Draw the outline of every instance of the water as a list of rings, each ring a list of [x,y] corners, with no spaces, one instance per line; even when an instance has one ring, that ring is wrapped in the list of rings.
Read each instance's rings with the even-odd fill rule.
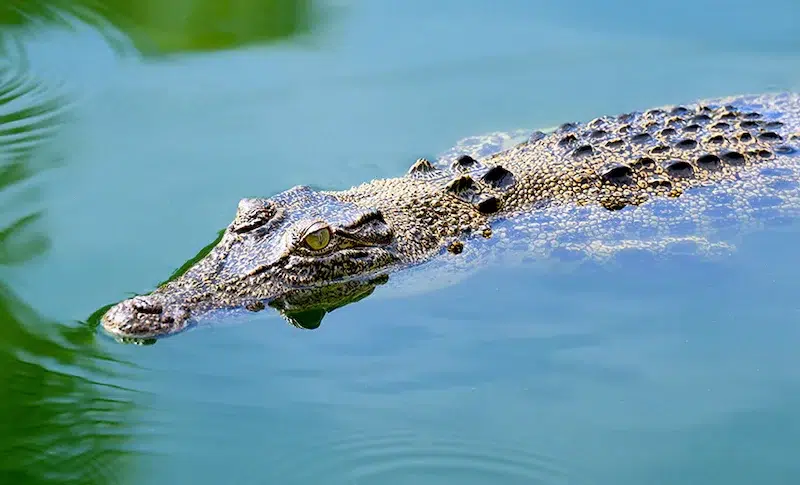
[[[299,183],[333,189],[400,173],[418,156],[434,156],[471,134],[539,127],[669,103],[737,93],[800,89],[800,35],[794,25],[800,7],[786,0],[758,8],[746,2],[683,1],[632,7],[625,2],[505,3],[471,1],[341,2],[320,5],[307,31],[286,21],[258,24],[251,13],[215,21],[234,10],[203,10],[183,32],[169,24],[184,15],[183,3],[154,20],[120,2],[110,3],[107,23],[90,15],[12,27],[21,20],[0,6],[5,46],[20,42],[25,56],[10,46],[4,56],[35,89],[2,106],[2,114],[35,107],[43,110],[0,126],[4,153],[13,153],[29,177],[4,177],[2,234],[2,273],[0,483],[378,483],[633,484],[795,482],[800,476],[796,457],[800,396],[796,273],[800,235],[792,225],[749,236],[730,258],[709,262],[680,257],[571,269],[496,266],[457,282],[433,282],[401,292],[379,287],[372,297],[329,313],[318,330],[301,331],[266,311],[250,321],[206,327],[147,346],[120,345],[85,324],[96,310],[136,292],[148,291],[214,238],[230,220],[240,197],[271,195]],[[303,35],[261,45],[244,41],[278,38],[296,30]],[[22,124],[30,138],[2,130]],[[36,19],[44,12],[20,3]]]

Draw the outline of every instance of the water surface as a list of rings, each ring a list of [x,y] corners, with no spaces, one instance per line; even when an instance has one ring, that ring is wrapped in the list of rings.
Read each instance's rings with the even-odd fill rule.
[[[418,284],[411,292],[380,288],[369,298],[330,313],[316,331],[301,331],[267,311],[245,323],[211,325],[149,346],[121,345],[85,324],[99,308],[153,287],[213,239],[230,220],[241,197],[269,196],[299,183],[339,190],[372,178],[400,175],[419,156],[436,156],[467,135],[543,127],[571,120],[737,93],[800,89],[800,32],[794,26],[800,7],[788,0],[760,8],[747,2],[683,1],[633,8],[626,2],[504,2],[472,1],[319,3],[311,20],[254,26],[250,11],[215,23],[212,11],[179,32],[168,21],[114,4],[103,23],[92,17],[4,23],[8,64],[29,87],[2,106],[1,148],[27,175],[4,178],[3,242],[3,402],[0,474],[3,483],[431,483],[579,484],[792,483],[800,479],[795,451],[800,433],[800,360],[797,356],[797,230],[792,224],[748,237],[731,257],[711,262],[679,257],[571,269],[519,266],[489,268],[451,285]]]

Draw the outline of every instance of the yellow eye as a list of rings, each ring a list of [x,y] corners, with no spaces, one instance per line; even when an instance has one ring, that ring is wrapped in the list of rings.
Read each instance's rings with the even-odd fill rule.
[[[320,250],[326,248],[330,242],[331,234],[329,227],[322,227],[307,234],[304,238],[305,243],[311,250]]]

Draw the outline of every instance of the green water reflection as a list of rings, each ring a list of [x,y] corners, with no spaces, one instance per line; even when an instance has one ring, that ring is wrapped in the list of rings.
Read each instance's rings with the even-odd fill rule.
[[[125,33],[138,51],[147,54],[168,54],[188,52],[204,52],[280,41],[311,32],[312,22],[319,18],[311,0],[176,0],[172,1],[150,0],[9,0],[0,7],[0,24],[11,26],[27,25],[32,19],[68,24],[76,20],[93,26],[103,33],[109,24]]]
[[[104,309],[91,317],[88,324],[69,324],[48,320],[18,296],[8,282],[6,268],[23,265],[48,252],[50,241],[40,222],[47,207],[40,207],[36,184],[39,173],[58,165],[58,157],[44,155],[46,146],[69,119],[70,97],[55,92],[31,74],[18,34],[27,29],[81,23],[91,26],[111,40],[123,36],[143,55],[158,55],[226,49],[283,40],[309,33],[314,14],[310,0],[186,0],[173,2],[114,0],[13,0],[0,4],[0,191],[3,207],[0,225],[0,333],[0,483],[29,484],[47,483],[94,484],[118,483],[131,476],[139,455],[130,448],[138,393],[116,383],[130,380],[131,367],[105,353],[95,331],[96,318]]]
[[[0,281],[0,458],[0,483],[29,484],[47,483],[104,484],[117,482],[126,473],[129,454],[127,448],[130,432],[130,413],[133,408],[132,392],[113,384],[122,365],[99,349],[90,328],[48,321],[15,294],[3,275]],[[35,177],[47,165],[39,153],[58,128],[66,113],[67,102],[40,84],[28,73],[22,47],[10,37],[3,37],[0,49],[4,63],[0,67],[0,193],[3,197],[3,224],[0,233],[0,270],[25,263],[47,251],[50,239],[41,230],[42,212],[25,203],[35,195]]]

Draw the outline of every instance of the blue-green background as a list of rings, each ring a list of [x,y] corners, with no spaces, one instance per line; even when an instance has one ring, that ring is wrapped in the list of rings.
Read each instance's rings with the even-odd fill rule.
[[[35,107],[54,92],[64,96],[54,109],[60,116],[25,159],[31,177],[2,191],[3,225],[38,211],[42,215],[20,235],[2,238],[3,327],[0,331],[0,483],[271,484],[578,484],[795,483],[800,481],[800,382],[797,229],[769,231],[746,239],[733,257],[713,264],[690,260],[565,271],[494,268],[453,286],[386,298],[373,297],[332,312],[317,331],[299,331],[268,311],[246,323],[205,327],[149,346],[121,345],[89,327],[91,313],[134,292],[146,292],[202,248],[231,220],[240,197],[271,195],[297,184],[340,189],[374,178],[399,175],[416,157],[436,155],[464,137],[492,131],[553,126],[561,122],[729,94],[800,89],[800,5],[793,0],[749,1],[593,2],[383,0],[316,3],[306,25],[216,44],[123,4],[12,2],[1,33],[23,45],[27,59],[10,59],[45,87],[17,101]],[[209,14],[194,21],[215,31],[248,30],[241,24]],[[250,1],[238,19],[257,18],[265,2]],[[12,151],[15,141],[0,127],[0,150]],[[165,2],[179,20],[190,2]],[[14,8],[29,12],[29,19],[10,16]],[[56,22],[45,8],[65,13]]]

